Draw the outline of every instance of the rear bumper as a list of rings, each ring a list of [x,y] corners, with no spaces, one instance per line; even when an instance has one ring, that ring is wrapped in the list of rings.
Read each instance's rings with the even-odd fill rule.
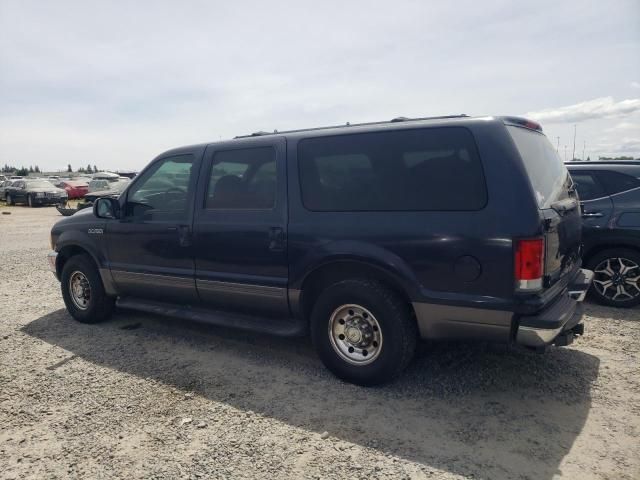
[[[593,278],[593,272],[582,269],[568,287],[566,292],[551,305],[535,315],[523,316],[519,319],[516,335],[516,343],[531,347],[543,347],[552,343],[563,345],[570,343],[573,337],[573,332],[582,332],[584,328],[580,325],[582,318],[582,304]]]

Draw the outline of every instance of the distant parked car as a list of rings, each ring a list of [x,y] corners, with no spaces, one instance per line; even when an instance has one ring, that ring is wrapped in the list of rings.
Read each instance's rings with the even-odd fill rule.
[[[69,199],[73,199],[85,197],[83,196],[88,193],[88,183],[80,181],[71,180],[61,181],[58,186],[66,191]]]
[[[6,191],[6,200],[7,204],[12,205],[16,203],[25,203],[32,207],[43,205],[52,205],[66,203],[68,196],[65,190],[57,188],[49,181],[40,178],[36,180],[19,180],[14,182]]]
[[[88,191],[92,193],[100,191],[115,191],[119,192],[123,191],[130,181],[128,178],[115,176],[110,178],[96,178],[90,181],[88,187]]]
[[[595,300],[602,304],[619,307],[629,307],[640,304],[640,162],[625,161],[617,162],[568,162],[567,167],[575,184],[581,201],[583,222],[584,265],[595,273],[590,293]]]
[[[13,180],[5,180],[2,182],[0,182],[0,200],[6,200],[6,191],[9,186],[15,181]]]

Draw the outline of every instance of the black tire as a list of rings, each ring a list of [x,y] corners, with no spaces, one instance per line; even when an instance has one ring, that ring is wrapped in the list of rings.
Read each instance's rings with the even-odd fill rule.
[[[628,308],[640,304],[640,281],[635,281],[636,287],[627,283],[623,285],[624,289],[633,297],[624,296],[614,299],[609,296],[614,286],[603,289],[605,295],[598,289],[602,281],[606,281],[611,276],[607,273],[597,273],[596,269],[601,271],[604,265],[609,259],[611,270],[615,273],[619,273],[620,265],[619,259],[623,259],[623,263],[628,267],[632,263],[637,266],[627,272],[623,279],[634,278],[640,276],[640,252],[632,249],[624,248],[614,248],[605,250],[598,253],[587,261],[587,269],[594,271],[594,280],[589,291],[590,297],[600,304],[621,308]]]
[[[11,195],[7,194],[6,197],[6,204],[10,206],[14,204],[13,202],[13,198],[12,200]]]
[[[64,301],[67,309],[73,318],[82,323],[97,323],[105,320],[109,318],[113,311],[115,303],[115,299],[106,295],[99,273],[91,257],[85,254],[74,256],[67,260],[62,270],[61,279],[61,288]],[[70,286],[70,279],[75,272],[80,272],[87,279],[90,290],[89,298],[85,309],[79,308],[73,301]]]
[[[331,285],[322,292],[313,307],[310,324],[312,342],[320,358],[326,367],[339,378],[358,385],[369,386],[385,383],[397,378],[410,362],[415,352],[418,337],[417,326],[410,306],[391,290],[379,282],[363,279],[348,279]],[[383,339],[378,355],[373,362],[365,365],[354,365],[343,359],[333,346],[329,329],[332,315],[339,307],[352,304],[359,305],[371,312],[378,324]]]

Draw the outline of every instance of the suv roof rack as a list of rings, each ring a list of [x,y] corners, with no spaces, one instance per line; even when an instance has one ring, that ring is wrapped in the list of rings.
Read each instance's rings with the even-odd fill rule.
[[[281,131],[275,130],[272,132],[261,131],[250,133],[252,134],[235,136],[234,139],[249,138],[259,136],[293,133],[322,130],[346,127],[355,126],[366,126],[381,125],[391,123],[413,121],[433,120],[442,119],[457,118],[470,117],[465,114],[458,114],[456,115],[437,116],[427,117],[411,118],[400,116],[387,121],[383,121],[359,123],[353,124],[349,122],[345,124],[310,128]]]

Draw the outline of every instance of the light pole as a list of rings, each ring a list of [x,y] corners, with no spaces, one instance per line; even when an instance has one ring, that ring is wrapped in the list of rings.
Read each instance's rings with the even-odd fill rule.
[[[565,145],[564,148],[564,160],[566,163],[567,159],[567,145]]]
[[[557,140],[557,145],[556,152],[559,153],[559,144],[560,138],[558,135]]]
[[[582,159],[584,162],[585,158],[586,142],[587,141],[583,141],[583,152]]]

